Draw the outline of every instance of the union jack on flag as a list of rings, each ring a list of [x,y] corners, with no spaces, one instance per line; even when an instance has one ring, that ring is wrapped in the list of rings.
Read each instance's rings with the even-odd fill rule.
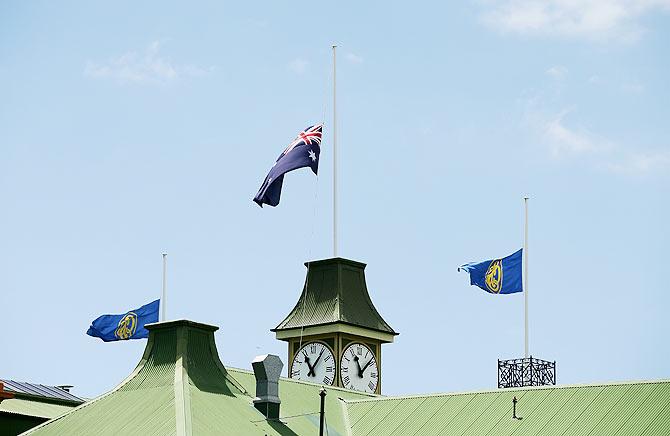
[[[323,124],[316,124],[305,129],[292,141],[280,155],[266,177],[258,192],[253,200],[261,207],[265,204],[275,206],[279,204],[284,175],[286,173],[302,167],[310,167],[315,174],[317,175]]]
[[[290,143],[281,155],[285,155],[297,146],[303,143],[307,145],[312,145],[313,141],[316,145],[320,145],[322,137],[322,130],[323,124],[316,124],[318,125],[311,126],[306,129],[298,134],[298,135],[291,144]]]

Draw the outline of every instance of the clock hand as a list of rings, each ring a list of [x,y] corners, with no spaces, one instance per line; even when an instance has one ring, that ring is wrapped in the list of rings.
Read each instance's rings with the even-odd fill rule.
[[[316,359],[314,363],[311,368],[310,372],[307,374],[310,375],[315,376],[314,368],[315,369],[317,365],[317,364],[319,361],[325,350],[326,349],[322,350],[318,357]]]
[[[363,367],[360,371],[359,375],[362,377],[363,377],[363,373],[367,367],[371,364],[373,359],[371,358]]]
[[[306,355],[308,354],[303,353],[304,357],[304,361],[308,366],[309,370],[308,372],[308,376],[310,376],[313,372],[313,367],[314,366],[310,365],[309,357]]]
[[[363,375],[360,364],[359,359],[357,356],[353,356],[355,357],[353,358],[356,363],[358,367],[358,375],[361,379],[363,376]]]

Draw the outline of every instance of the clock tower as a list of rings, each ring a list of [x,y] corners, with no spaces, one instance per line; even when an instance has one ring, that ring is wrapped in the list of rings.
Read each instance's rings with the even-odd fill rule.
[[[397,334],[377,311],[371,300],[367,289],[364,271],[366,264],[338,257],[305,263],[307,274],[303,291],[295,307],[273,331],[278,339],[288,342],[288,359],[289,377],[326,385],[331,385],[371,393],[381,394],[381,344],[392,342]]]

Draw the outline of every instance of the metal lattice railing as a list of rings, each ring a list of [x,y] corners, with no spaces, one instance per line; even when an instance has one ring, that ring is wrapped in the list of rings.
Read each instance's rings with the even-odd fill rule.
[[[556,363],[532,357],[526,358],[503,360],[498,360],[498,388],[504,388],[533,386],[556,385]]]

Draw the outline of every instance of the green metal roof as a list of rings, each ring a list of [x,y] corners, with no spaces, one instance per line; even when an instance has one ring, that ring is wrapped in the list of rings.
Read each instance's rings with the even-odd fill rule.
[[[351,436],[434,435],[507,435],[522,436],[526,435],[613,436],[653,436],[670,435],[670,381],[651,382],[515,389],[507,389],[485,392],[355,400],[345,400],[346,420],[351,424]],[[512,400],[515,396],[518,400],[516,414],[523,419],[512,419]]]
[[[49,402],[27,398],[15,397],[16,398],[7,399],[0,401],[0,412],[44,418],[54,418],[74,408],[76,406],[63,403]]]
[[[146,325],[151,333],[141,361],[131,375],[112,391],[80,406],[23,434],[34,435],[79,435],[94,434],[98,436],[125,434],[132,435],[280,435],[313,434],[318,431],[319,385],[284,379],[280,380],[281,416],[279,421],[268,421],[252,404],[255,388],[255,379],[252,373],[238,370],[227,370],[220,362],[214,341],[215,327],[188,321],[172,321]],[[330,387],[326,403],[326,418],[330,435],[346,435],[342,404],[336,397],[354,399],[368,396]]]
[[[279,421],[267,420],[252,404],[255,391],[255,377],[251,371],[224,368],[219,359],[214,341],[215,327],[188,321],[172,321],[148,326],[150,336],[143,357],[134,372],[115,389],[25,433],[32,435],[176,435],[313,435],[318,433],[319,385],[282,378],[280,382],[281,411]],[[326,402],[327,434],[331,436],[479,435],[616,436],[670,436],[670,381],[510,389],[481,392],[398,397],[380,397],[329,387]],[[523,419],[512,419],[512,400],[515,396],[518,400],[516,414]]]
[[[306,262],[307,270],[307,276],[302,293],[296,305],[290,313],[272,332],[304,327],[336,323],[344,323],[396,335],[396,333],[377,311],[371,300],[367,289],[364,271],[366,264],[342,258],[333,258],[318,261]]]

